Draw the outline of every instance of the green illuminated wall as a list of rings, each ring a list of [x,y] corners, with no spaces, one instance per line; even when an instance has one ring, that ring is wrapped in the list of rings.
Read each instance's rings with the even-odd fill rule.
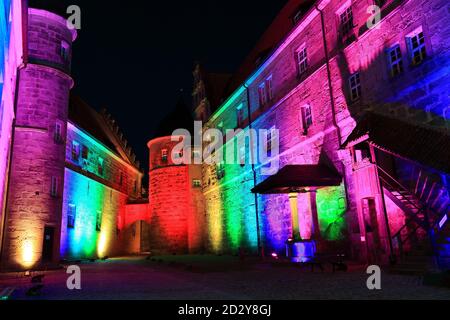
[[[121,248],[117,231],[117,226],[118,216],[125,207],[126,196],[84,176],[70,170],[66,168],[65,173],[65,178],[61,244],[61,257],[68,259],[96,258],[99,257],[111,256],[120,253]],[[74,206],[76,214],[74,228],[68,228],[67,222],[68,216],[69,206]],[[96,230],[97,213],[101,212],[101,227],[100,232]]]
[[[345,237],[345,233],[347,229],[346,224],[345,215],[347,206],[344,186],[338,187],[331,187],[320,189],[318,190],[316,199],[321,235],[326,240],[343,240]]]

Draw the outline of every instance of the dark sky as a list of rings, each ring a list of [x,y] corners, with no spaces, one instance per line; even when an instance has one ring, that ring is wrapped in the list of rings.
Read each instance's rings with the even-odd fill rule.
[[[148,155],[146,144],[159,123],[175,106],[181,89],[183,89],[186,102],[190,104],[190,95],[192,84],[192,68],[195,61],[201,61],[210,72],[233,72],[251,49],[286,1],[282,0],[231,0],[225,1],[203,0],[165,1],[137,0],[133,1],[81,0],[56,0],[57,6],[79,5],[82,11],[82,27],[74,47],[72,70],[75,81],[75,92],[96,109],[106,107],[116,120],[145,168]],[[35,0],[41,4],[47,0]]]

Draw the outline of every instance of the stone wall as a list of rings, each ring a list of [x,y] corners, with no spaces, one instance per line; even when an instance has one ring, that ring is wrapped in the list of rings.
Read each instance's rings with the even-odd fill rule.
[[[163,253],[177,253],[200,252],[203,247],[204,222],[203,211],[203,196],[200,189],[193,184],[194,180],[201,180],[200,166],[192,164],[175,164],[172,155],[173,148],[179,143],[171,141],[171,137],[162,137],[149,142],[150,161],[149,202],[149,247],[152,252]]]
[[[5,215],[8,173],[10,161],[10,156],[14,110],[15,97],[17,86],[18,67],[22,64],[23,48],[22,3],[18,0],[14,0],[9,2],[2,2],[4,12],[7,13],[0,19],[2,26],[2,30],[6,30],[4,37],[3,47],[1,50],[3,53],[0,58],[0,67],[3,78],[1,79],[0,92],[1,101],[0,106],[0,239],[4,238],[3,237],[3,223]],[[11,17],[11,24],[8,18]],[[0,248],[2,244],[0,240]]]
[[[70,59],[62,62],[58,48],[63,39],[70,48],[75,35],[68,30],[64,19],[44,11],[30,9],[28,37],[30,63],[20,71],[20,76],[16,119],[12,154],[11,177],[9,184],[9,194],[7,202],[6,233],[3,248],[2,265],[8,268],[31,268],[42,262],[55,263],[59,260],[59,245],[64,177],[64,144],[55,138],[55,131],[58,123],[63,135],[66,131],[69,91],[73,83],[69,75],[51,66],[56,64],[64,67],[70,65]],[[45,227],[53,227],[53,241],[46,260],[42,260]]]

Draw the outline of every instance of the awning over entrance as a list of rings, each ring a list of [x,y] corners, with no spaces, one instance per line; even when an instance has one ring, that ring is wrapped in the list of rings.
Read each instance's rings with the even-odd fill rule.
[[[256,186],[252,191],[253,193],[264,194],[279,194],[298,193],[302,192],[307,188],[337,186],[341,185],[342,179],[338,173],[324,165],[316,164],[318,165],[288,165],[284,167],[275,175],[271,176]]]

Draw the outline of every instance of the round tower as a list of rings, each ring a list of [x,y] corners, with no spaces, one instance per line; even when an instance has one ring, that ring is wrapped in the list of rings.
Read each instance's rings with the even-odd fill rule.
[[[173,148],[180,142],[172,142],[170,136],[155,139],[150,141],[148,145],[150,157],[149,174],[150,230],[150,249],[155,252],[166,253],[187,253],[189,249],[188,223],[192,211],[190,191],[191,193],[191,188],[188,165],[175,165],[172,156]]]
[[[59,261],[60,232],[66,147],[65,143],[67,126],[69,93],[74,83],[70,75],[72,43],[76,38],[76,31],[68,29],[65,18],[48,11],[30,8],[28,12],[26,63],[20,71],[15,122],[13,134],[12,155],[7,202],[6,229],[1,259],[3,267],[18,269],[31,269],[41,265],[53,264]]]

